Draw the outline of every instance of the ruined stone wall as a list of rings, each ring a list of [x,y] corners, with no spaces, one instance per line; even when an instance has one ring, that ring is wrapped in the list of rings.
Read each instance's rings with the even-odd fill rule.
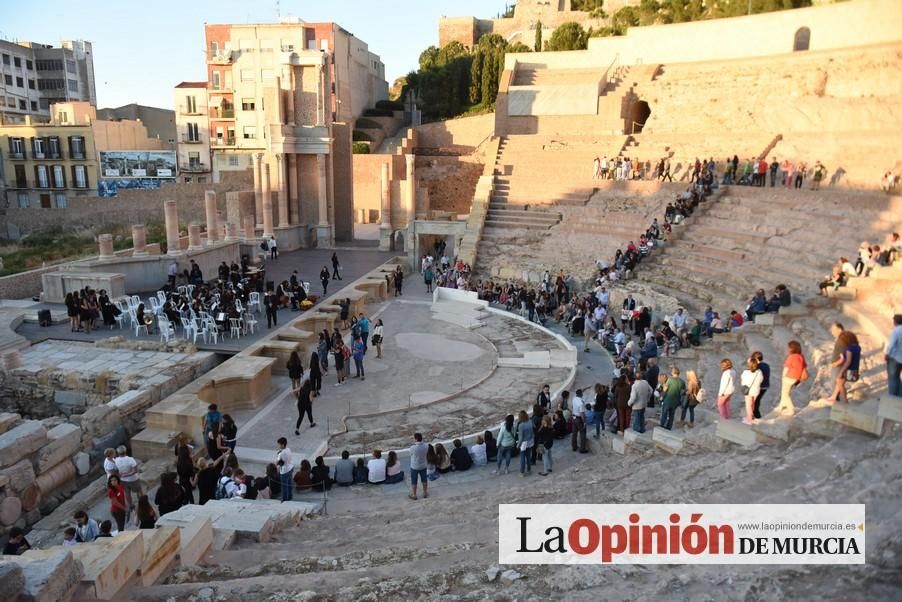
[[[0,227],[0,232],[16,233],[20,236],[53,227],[59,227],[69,230],[88,228],[99,225],[119,224],[129,226],[136,224],[163,221],[163,204],[165,200],[176,200],[179,205],[179,220],[186,224],[191,221],[205,222],[204,193],[207,189],[217,191],[219,204],[224,208],[225,193],[229,191],[247,190],[253,186],[251,171],[223,174],[223,183],[182,183],[167,185],[158,190],[131,190],[119,191],[117,198],[83,197],[70,198],[67,209],[22,208],[14,207],[7,208],[5,218],[7,228]]]
[[[419,157],[416,162],[417,183],[427,188],[431,211],[446,211],[455,214],[468,214],[479,177],[483,174],[484,165],[478,157]]]
[[[415,128],[417,137],[416,148],[421,149],[440,149],[461,154],[470,154],[493,134],[494,128],[494,114],[482,115],[437,122],[419,126]]]

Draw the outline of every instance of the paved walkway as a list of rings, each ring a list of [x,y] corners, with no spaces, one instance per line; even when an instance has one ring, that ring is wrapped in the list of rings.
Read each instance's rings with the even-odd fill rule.
[[[328,266],[331,273],[331,254],[337,251],[342,267],[342,280],[330,281],[328,290],[333,293],[346,283],[355,280],[385,262],[396,254],[368,248],[351,250],[304,249],[280,254],[279,260],[266,260],[267,279],[276,282],[290,279],[293,270],[297,270],[300,280],[310,282],[312,293],[319,295],[323,292],[318,273],[324,266]],[[27,323],[20,325],[15,332],[33,343],[49,339],[90,342],[113,336],[122,336],[129,340],[160,341],[159,333],[149,336],[142,333],[136,337],[134,328],[108,328],[99,323],[100,327],[89,334],[82,332],[72,333],[67,320],[48,327],[41,327],[37,324]],[[267,334],[265,314],[257,313],[258,327],[257,332],[234,339],[223,337],[215,345],[211,340],[208,345],[199,337],[196,342],[199,349],[226,353],[236,353]],[[33,312],[45,308],[51,309],[54,318],[66,318],[65,305],[32,303]],[[300,313],[282,309],[280,313],[284,321]],[[137,294],[144,299],[156,291],[134,292],[128,294]],[[177,329],[177,336],[183,336],[182,329]]]

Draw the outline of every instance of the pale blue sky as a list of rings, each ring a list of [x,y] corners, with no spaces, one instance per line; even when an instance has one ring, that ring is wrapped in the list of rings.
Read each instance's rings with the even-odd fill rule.
[[[491,18],[504,9],[505,0],[380,0],[279,0],[154,0],[150,2],[95,0],[49,0],[17,2],[14,9],[6,0],[0,0],[0,39],[59,44],[59,39],[83,39],[93,42],[99,107],[115,107],[133,102],[172,109],[174,84],[187,80],[203,80],[205,71],[203,26],[204,22],[217,23],[273,22],[277,19],[277,4],[283,16],[295,16],[310,22],[334,21],[367,43],[372,51],[380,55],[386,66],[386,77],[389,82],[415,68],[419,54],[427,46],[438,43],[438,21],[441,16],[475,15],[481,18]]]

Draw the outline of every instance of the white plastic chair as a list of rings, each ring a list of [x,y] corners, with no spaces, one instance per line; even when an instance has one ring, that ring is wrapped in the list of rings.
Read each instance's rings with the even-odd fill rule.
[[[249,293],[248,306],[248,310],[259,314],[262,310],[261,298],[259,292],[254,291]]]
[[[161,306],[165,305],[165,304],[167,300],[165,293],[162,291],[157,291],[156,296]]]
[[[214,344],[218,344],[219,334],[218,326],[216,325],[215,321],[211,320],[207,320],[204,324],[205,340],[205,344],[207,341],[207,336],[209,336],[212,340]]]
[[[253,313],[248,312],[244,319],[245,324],[248,333],[253,334],[257,326],[258,322]]]
[[[135,295],[134,296],[130,296],[128,299],[128,304],[130,308],[136,309],[141,303],[140,297],[139,297]]]
[[[170,321],[161,318],[158,322],[160,333],[160,341],[168,343],[175,337],[175,331],[174,327]]]
[[[145,336],[149,336],[148,326],[142,322],[138,322],[138,321],[135,315],[133,315],[132,319],[135,329],[135,335],[136,339],[139,335],[139,331],[143,330]]]
[[[245,310],[245,309],[240,299],[236,299],[235,302],[235,307],[239,314],[243,314]]]
[[[150,309],[155,316],[159,316],[162,306],[159,301],[157,297],[148,297],[148,304]]]
[[[229,318],[230,328],[230,338],[234,338],[237,337],[240,341],[241,331],[240,318]]]

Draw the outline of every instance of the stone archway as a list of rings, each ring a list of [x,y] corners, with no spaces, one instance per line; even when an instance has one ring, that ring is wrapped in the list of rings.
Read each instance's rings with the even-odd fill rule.
[[[811,32],[808,27],[801,27],[794,33],[793,52],[809,50]]]

